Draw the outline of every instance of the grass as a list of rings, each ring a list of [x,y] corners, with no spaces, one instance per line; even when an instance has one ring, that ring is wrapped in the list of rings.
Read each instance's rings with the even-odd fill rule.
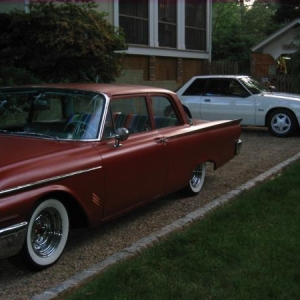
[[[240,299],[244,300],[283,299],[300,299],[300,162],[296,162],[285,170],[280,176],[238,196],[234,201],[210,214],[202,220],[181,232],[177,232],[165,241],[146,250],[141,254],[133,259],[125,261],[111,268],[99,277],[64,299],[73,300],[80,299],[127,300],[163,300]]]

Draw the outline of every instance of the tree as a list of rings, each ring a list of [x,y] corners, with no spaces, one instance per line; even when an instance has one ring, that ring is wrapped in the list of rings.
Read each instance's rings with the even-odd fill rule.
[[[213,60],[229,60],[238,61],[240,73],[250,73],[250,59],[251,47],[267,37],[270,33],[275,28],[271,21],[271,19],[277,7],[273,2],[255,1],[252,6],[246,6],[243,0],[238,0],[230,2],[218,1],[213,4],[213,18],[212,22],[213,26],[212,37],[212,56]]]
[[[278,0],[279,4],[279,6],[273,18],[273,21],[278,24],[283,25],[284,25],[292,21],[297,18],[300,18],[300,0]]]
[[[294,46],[292,47],[297,47],[298,50],[291,55],[290,56],[291,59],[290,60],[288,66],[288,72],[291,76],[292,83],[294,92],[299,93],[300,93],[300,88],[299,84],[300,76],[299,72],[300,68],[300,31],[299,28],[297,34],[291,44]]]
[[[213,60],[225,60],[223,59],[232,60],[236,55],[229,49],[233,46],[236,47],[237,41],[239,34],[240,21],[239,6],[235,3],[217,2],[213,4],[212,30],[212,56]]]
[[[272,33],[279,29],[281,26],[274,24],[273,20],[273,16],[274,16],[278,8],[278,4],[274,1],[256,0],[252,5],[247,11],[245,15],[244,24],[244,31],[247,35],[251,35],[252,39],[253,45],[263,40]]]
[[[96,12],[94,3],[86,0],[84,4],[73,4],[71,0],[57,5],[52,2],[44,1],[30,6],[30,15],[19,11],[15,11],[9,14],[0,14],[0,25],[2,29],[0,36],[0,62],[2,67],[7,66],[26,69],[47,82],[68,81],[94,81],[111,82],[119,75],[122,69],[121,60],[123,56],[120,52],[126,48],[125,39],[122,33],[106,21],[105,14]]]
[[[30,83],[40,83],[40,81],[42,81],[29,71],[23,68],[9,67],[1,67],[0,70],[0,86],[5,86],[22,85]]]

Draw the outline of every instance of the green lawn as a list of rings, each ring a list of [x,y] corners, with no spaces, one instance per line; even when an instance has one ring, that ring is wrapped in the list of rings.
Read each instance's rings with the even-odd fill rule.
[[[285,170],[282,175],[238,196],[235,200],[221,208],[216,210],[184,231],[175,233],[165,241],[146,250],[135,258],[123,262],[111,268],[96,279],[64,299],[91,299],[166,300],[236,299],[240,300],[285,299],[289,300],[300,299],[300,162],[296,162]]]

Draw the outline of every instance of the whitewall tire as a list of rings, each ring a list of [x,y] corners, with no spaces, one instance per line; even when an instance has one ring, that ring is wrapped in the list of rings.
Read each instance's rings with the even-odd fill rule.
[[[30,218],[26,238],[21,254],[23,262],[27,267],[35,271],[39,271],[52,265],[59,259],[65,248],[69,233],[69,218],[68,213],[64,205],[58,199],[49,199],[40,203],[34,210]]]

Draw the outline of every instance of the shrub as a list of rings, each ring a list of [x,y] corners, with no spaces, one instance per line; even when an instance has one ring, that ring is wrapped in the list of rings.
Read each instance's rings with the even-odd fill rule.
[[[0,68],[0,86],[6,86],[21,85],[33,83],[39,83],[41,79],[39,79],[29,71],[23,68],[9,67],[3,67],[5,68]]]
[[[14,11],[9,14],[0,14],[0,24],[2,31],[0,35],[0,62],[2,66],[8,66],[27,70],[47,82],[72,81],[94,81],[111,82],[118,76],[122,70],[121,60],[123,55],[120,51],[126,49],[125,40],[123,34],[106,20],[106,14],[97,12],[94,8],[96,4],[85,1],[85,4],[75,4],[68,2],[57,4],[50,2],[41,2],[31,5],[29,15],[21,11]]]

